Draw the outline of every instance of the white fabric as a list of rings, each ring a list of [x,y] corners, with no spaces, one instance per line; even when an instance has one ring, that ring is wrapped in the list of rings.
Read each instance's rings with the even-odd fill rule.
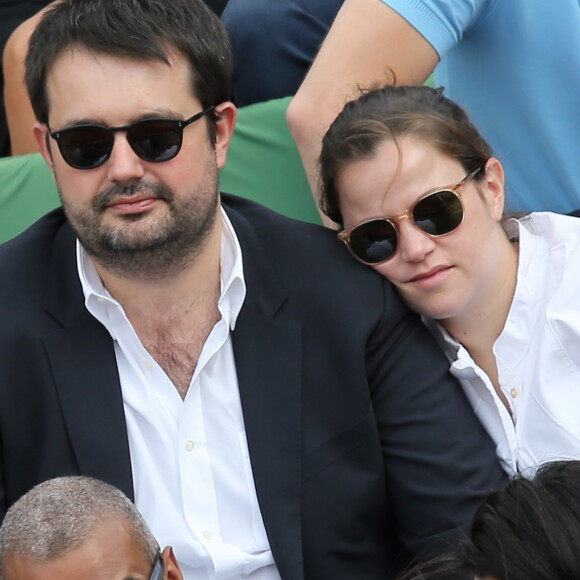
[[[187,394],[184,401],[163,370],[144,348],[120,305],[105,289],[89,256],[77,245],[78,268],[88,311],[105,326],[113,338],[123,397],[129,442],[136,504],[162,546],[172,545],[185,577],[194,580],[227,579],[278,580],[280,576],[275,567],[258,504],[247,445],[231,339],[231,334],[246,295],[241,249],[230,221],[222,209],[221,293],[218,305],[221,316],[205,342]]]
[[[424,320],[442,345],[452,364],[451,371],[460,381],[480,420],[496,443],[498,455],[508,473],[532,474],[537,466],[550,460],[567,459],[580,459],[580,219],[546,212],[532,214],[509,224],[507,228],[519,230],[519,261],[516,291],[504,328],[493,348],[497,362],[500,387],[511,407],[511,416],[495,391],[489,378],[475,363],[466,349],[430,320]]]

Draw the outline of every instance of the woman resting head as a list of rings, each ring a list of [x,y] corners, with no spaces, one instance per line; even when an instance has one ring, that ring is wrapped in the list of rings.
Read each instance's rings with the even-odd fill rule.
[[[501,225],[504,202],[504,177],[501,165],[462,108],[443,96],[442,90],[424,86],[404,87],[388,86],[371,92],[347,104],[324,138],[320,162],[323,193],[320,202],[323,211],[343,228],[338,238],[344,241],[355,258],[373,267],[390,280],[411,307],[422,314],[449,323],[451,333],[456,322],[470,323],[464,317],[481,316],[490,307],[489,292],[497,285],[505,287],[505,297],[498,311],[505,319],[515,284],[517,255]]]
[[[508,474],[519,473],[555,459],[580,459],[580,345],[580,320],[577,297],[580,286],[580,219],[543,211],[504,221],[504,174],[501,165],[462,109],[437,90],[426,86],[403,87],[389,86],[367,93],[347,104],[330,128],[323,141],[320,164],[323,193],[321,208],[342,227],[338,235],[356,259],[372,267],[392,282],[409,306],[421,314],[451,362],[450,371],[459,379],[480,421],[495,441],[497,454]]]

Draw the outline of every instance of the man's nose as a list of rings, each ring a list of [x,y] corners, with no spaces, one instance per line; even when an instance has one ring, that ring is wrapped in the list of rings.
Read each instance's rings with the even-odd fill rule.
[[[126,182],[142,178],[145,172],[144,161],[134,152],[129,143],[125,132],[117,132],[114,137],[114,145],[107,163],[109,180],[113,182]]]

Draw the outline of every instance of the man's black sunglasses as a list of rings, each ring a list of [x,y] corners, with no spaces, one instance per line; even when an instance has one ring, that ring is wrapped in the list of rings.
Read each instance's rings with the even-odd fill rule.
[[[111,127],[95,124],[89,124],[79,125],[50,133],[50,137],[56,141],[63,159],[74,168],[84,170],[93,169],[105,163],[110,156],[114,145],[114,133],[122,131],[126,132],[128,142],[135,153],[142,159],[149,162],[164,162],[174,158],[181,149],[184,129],[214,109],[213,105],[198,113],[186,120],[180,120],[165,118],[146,119],[126,126]]]

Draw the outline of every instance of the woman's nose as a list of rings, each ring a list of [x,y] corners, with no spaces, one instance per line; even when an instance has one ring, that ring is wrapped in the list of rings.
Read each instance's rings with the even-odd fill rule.
[[[398,251],[402,260],[409,262],[420,262],[434,249],[436,242],[433,238],[416,226],[411,219],[403,219],[398,222]]]

